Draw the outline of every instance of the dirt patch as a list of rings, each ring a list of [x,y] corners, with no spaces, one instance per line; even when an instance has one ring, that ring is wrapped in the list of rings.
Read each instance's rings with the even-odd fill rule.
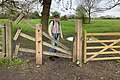
[[[22,67],[14,69],[8,69],[0,68],[0,80],[120,80],[120,64],[115,61],[100,61],[88,62],[88,63],[83,65],[83,67],[78,67],[70,61],[72,60],[70,59],[61,58],[54,60],[56,61],[50,61],[48,58],[48,56],[44,56],[43,61],[44,61],[42,66],[37,67],[37,65],[35,65],[35,63],[34,59],[29,63],[23,65]]]
[[[116,62],[115,60],[113,61],[100,61],[88,62],[88,63],[83,65],[83,67],[77,67],[74,63],[73,64],[71,59],[60,58],[55,60],[56,61],[51,61],[49,60],[49,56],[44,56],[43,59],[43,65],[41,66],[37,66],[35,63],[35,54],[23,53],[19,53],[23,56],[20,57],[27,59],[27,57],[30,61],[30,62],[25,64],[21,67],[14,69],[8,69],[0,67],[0,80],[120,80],[120,63]],[[70,46],[70,44],[67,45],[71,48],[72,46],[72,42]],[[44,50],[49,50],[49,48],[44,48]],[[32,48],[33,48],[33,44],[29,47]],[[27,43],[24,47],[28,47]],[[22,55],[23,54],[25,55]]]

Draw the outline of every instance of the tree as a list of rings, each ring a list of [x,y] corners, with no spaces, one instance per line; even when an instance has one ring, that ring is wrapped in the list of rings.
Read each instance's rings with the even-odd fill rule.
[[[83,19],[81,20],[83,21],[81,22],[86,23],[87,19],[87,14],[83,7],[81,5],[77,7],[76,10],[76,14],[77,18]]]
[[[35,0],[24,0],[22,1],[18,1],[17,7],[18,5],[19,9],[19,12],[21,12],[27,15],[26,16],[29,20],[30,15],[35,8]]]
[[[53,0],[43,0],[43,4],[42,2],[43,6],[43,9],[41,15],[42,13],[41,21],[43,28],[44,31],[47,32],[48,23],[49,17],[50,13],[49,15],[51,5],[51,1]]]
[[[42,12],[41,15],[42,13],[41,21],[43,28],[43,30],[46,30],[48,25],[49,15],[51,4],[52,0],[31,0],[34,2],[39,1],[40,4],[42,4],[43,10],[42,8]],[[2,8],[3,10],[6,10],[4,9],[3,8],[5,8],[8,10],[11,10],[11,12],[16,11],[20,11],[20,10],[22,7],[21,8],[18,6],[19,2],[19,0],[18,1],[14,0],[2,0],[2,3],[1,1],[0,5]],[[64,0],[56,0],[58,1],[54,0],[58,3],[62,1],[63,3],[64,4]],[[67,6],[69,2],[70,1],[70,5],[71,4],[72,0],[71,0],[67,0],[67,2],[66,4]],[[66,6],[67,7],[64,9],[66,9],[70,8]],[[32,3],[31,2],[31,4],[32,4]],[[72,6],[70,6],[70,7],[71,7]],[[65,6],[65,5],[64,5],[64,6]]]
[[[29,17],[29,13],[34,9],[34,5],[36,1],[34,0],[21,0],[23,1],[19,0],[21,1],[13,0],[2,0],[2,2],[0,4],[1,12],[3,13],[7,13],[5,12],[9,13],[9,16],[12,16],[10,15],[15,16],[19,14],[19,13],[24,12],[26,15],[27,13]]]
[[[89,24],[91,21],[91,14],[97,12],[101,12],[109,10],[115,7],[120,5],[120,0],[76,0],[79,2],[77,2],[79,6],[81,6],[86,12],[89,18]],[[100,2],[105,1],[102,3]],[[102,6],[99,5],[103,4],[102,5]]]
[[[91,14],[97,11],[97,10],[99,3],[103,0],[78,0],[78,9],[80,7],[83,12],[84,10],[87,15],[89,20],[89,23],[91,23]]]
[[[51,12],[52,16],[53,18],[54,16],[55,15],[59,15],[60,17],[60,13],[57,11]]]

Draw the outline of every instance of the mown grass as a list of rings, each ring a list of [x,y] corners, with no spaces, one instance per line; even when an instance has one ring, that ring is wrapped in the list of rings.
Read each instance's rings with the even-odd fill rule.
[[[99,19],[97,20],[92,20],[92,23],[90,24],[83,24],[83,30],[87,30],[87,32],[95,33],[95,32],[99,33],[103,32],[107,33],[105,32],[120,32],[120,20],[112,20],[110,19],[111,20],[107,19],[102,20],[104,19],[100,20]]]
[[[92,23],[90,24],[82,24],[82,31],[87,30],[87,32],[92,33],[99,33],[106,32],[104,33],[109,32],[120,32],[120,20],[109,20],[107,19],[103,20],[98,19],[96,20],[92,20]],[[71,45],[72,47],[72,43],[66,40],[66,38],[70,36],[74,36],[75,32],[75,21],[77,20],[72,19],[71,20],[65,21],[61,21],[61,25],[62,27],[63,33],[65,40],[63,41],[61,40],[62,43],[67,45]],[[21,22],[17,24],[13,23],[13,36],[15,35],[17,28],[20,28],[18,27],[22,28],[22,32],[23,32],[34,37],[35,35],[35,29],[31,28],[30,26],[26,24],[22,21]],[[11,66],[14,67],[21,65],[24,61],[21,59],[16,59],[18,60],[14,59],[13,61],[9,62],[9,61],[4,59],[0,59],[0,66],[7,67]],[[35,43],[26,39],[19,37],[19,38],[16,43],[21,43],[21,46],[20,47],[35,49]],[[38,24],[40,23],[40,19],[31,19],[29,20],[33,25]],[[0,25],[4,24],[2,23],[9,21],[6,19],[0,19]],[[118,62],[120,62],[119,59]]]
[[[82,28],[83,32],[84,30],[88,30],[86,31],[90,33],[94,33],[109,32],[120,32],[120,20],[115,20],[109,19],[111,20],[107,19],[100,19],[102,20],[98,19],[93,19],[91,23],[92,24],[82,24]],[[61,21],[61,25],[62,27],[63,33],[65,40],[63,41],[62,42],[66,44],[69,44],[69,42],[65,39],[70,36],[74,36],[75,30],[75,21],[77,20],[71,19],[67,21]],[[35,35],[35,29],[31,28],[30,26],[26,24],[22,21],[21,22],[17,24],[13,23],[13,36],[15,35],[17,28],[21,27],[22,28],[22,32],[23,32],[30,35],[34,37]],[[23,43],[20,45],[24,44],[23,47],[27,47],[28,46],[32,48],[34,47],[33,45],[35,44],[31,43],[31,44],[27,42],[29,41],[25,39],[21,39],[24,40],[20,43]],[[40,23],[40,19],[31,19],[29,20],[33,25],[38,24]],[[0,24],[2,24],[4,22],[9,21],[6,19],[0,19]]]
[[[97,33],[104,32],[120,32],[120,20],[115,20],[109,19],[111,20],[107,19],[100,19],[102,20],[98,19],[97,20],[93,19],[91,24],[83,24],[82,29],[83,27],[83,31],[86,30],[91,33],[92,31],[92,33],[97,32]],[[75,31],[75,21],[77,20],[72,19],[71,20],[65,21],[61,21],[61,25],[63,30],[63,34],[67,37],[69,36],[73,36]],[[14,28],[22,27],[20,28],[24,29],[22,31],[26,33],[28,33],[32,35],[34,34],[34,29],[33,29],[26,24],[22,21],[18,24],[13,23],[15,24],[13,24]],[[38,24],[40,23],[40,19],[31,19],[29,20],[33,25]],[[0,22],[1,25],[3,22],[9,21],[6,19],[1,19]]]

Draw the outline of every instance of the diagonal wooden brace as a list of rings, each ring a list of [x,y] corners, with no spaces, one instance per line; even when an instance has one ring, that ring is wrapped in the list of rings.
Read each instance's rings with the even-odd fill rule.
[[[86,62],[92,59],[97,56],[101,53],[108,49],[109,48],[116,44],[120,41],[120,39],[116,40],[118,41],[112,43],[108,46],[103,49],[96,54],[95,54],[86,60]]]
[[[116,52],[118,51],[113,48],[110,48],[112,51]],[[105,46],[110,46],[102,42],[100,43]],[[98,39],[94,37],[94,39],[98,40],[100,39]],[[119,52],[119,54],[120,54],[120,53]]]
[[[16,41],[18,38],[22,30],[22,29],[19,28],[16,33],[13,39],[14,40]]]
[[[24,14],[22,12],[14,22],[18,24],[22,19],[24,16]]]

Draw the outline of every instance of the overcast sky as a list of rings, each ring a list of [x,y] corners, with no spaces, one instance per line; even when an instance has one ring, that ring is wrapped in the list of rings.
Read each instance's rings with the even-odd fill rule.
[[[58,0],[52,0],[51,10],[52,12],[55,11],[59,11],[61,14],[62,17],[64,15],[75,14],[75,11],[70,9],[66,10],[64,9],[70,7],[70,5],[66,6],[67,2],[68,1],[70,0],[60,0],[65,2],[62,3],[62,2],[58,4],[57,5],[55,1],[60,1]],[[120,17],[120,7],[116,7],[112,9],[101,13],[94,14],[94,16],[100,17],[99,16],[111,15],[116,17]],[[74,10],[77,6],[76,3],[77,5],[76,0],[72,0],[72,8],[74,8]],[[40,13],[42,10],[43,9],[40,9]],[[18,1],[22,1],[24,0],[20,0]],[[17,1],[19,0],[15,0]],[[105,1],[107,0],[103,0]],[[1,3],[1,0],[0,1]],[[63,3],[64,3],[64,4],[63,5]]]
[[[70,10],[66,10],[62,7],[65,6],[61,3],[60,5],[62,5],[58,7],[56,3],[53,1],[55,0],[53,0],[51,8],[51,11],[57,11],[61,12],[61,16],[70,14],[74,14],[75,12],[74,10],[68,9]],[[101,13],[94,14],[94,16],[100,17],[99,16],[111,15],[115,17],[120,17],[120,7],[116,7],[112,9]],[[74,1],[76,0],[71,0],[73,1],[72,4],[72,8],[76,8],[78,6],[75,4],[78,4]],[[67,3],[66,0],[64,0],[65,5]],[[60,10],[63,9],[65,10]],[[105,1],[106,1],[107,0],[105,0]]]

